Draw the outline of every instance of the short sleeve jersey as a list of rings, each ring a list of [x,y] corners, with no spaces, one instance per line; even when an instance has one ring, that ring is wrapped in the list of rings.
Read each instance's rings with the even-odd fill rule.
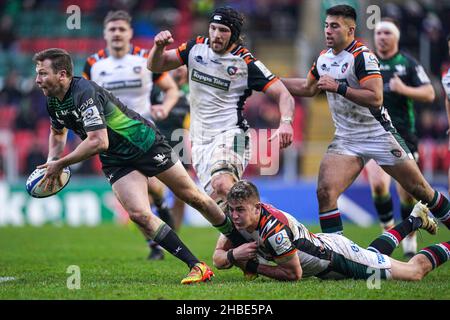
[[[366,81],[373,78],[381,78],[379,62],[375,54],[373,53],[365,46],[361,42],[354,40],[346,49],[335,55],[332,49],[322,51],[320,55],[311,68],[310,73],[317,81],[321,76],[327,75],[339,82],[347,85],[353,88],[361,88],[361,84]],[[364,140],[385,134],[387,128],[391,128],[391,124],[382,122],[383,121],[390,122],[386,116],[382,116],[381,112],[385,113],[385,110],[378,108],[368,108],[360,105],[347,99],[343,96],[332,92],[326,92],[329,106],[336,129],[335,135],[345,139],[351,137],[352,140]]]
[[[189,75],[191,117],[190,132],[191,140],[195,143],[210,143],[215,136],[223,132],[236,128],[248,129],[248,125],[243,116],[244,103],[253,90],[265,92],[278,78],[267,69],[262,62],[254,58],[247,48],[238,46],[230,52],[220,55],[215,53],[210,47],[208,38],[198,37],[179,46],[177,52],[180,62],[188,66]]]
[[[399,52],[391,58],[385,60],[380,58],[380,68],[383,79],[383,105],[387,108],[393,124],[402,137],[407,138],[408,135],[416,133],[415,122],[416,118],[413,99],[404,96],[391,91],[389,84],[390,80],[396,75],[408,86],[417,87],[427,84],[430,84],[430,80],[422,66],[413,58],[403,52]]]
[[[148,50],[132,45],[129,52],[121,58],[116,58],[109,54],[107,49],[103,49],[88,57],[84,66],[83,75],[86,79],[95,81],[97,84],[110,91],[118,98],[129,108],[135,111],[148,120],[151,120],[151,105],[150,94],[154,83],[156,83],[168,73],[159,74],[150,72],[147,67]]]
[[[82,140],[86,139],[87,132],[106,128],[109,141],[109,148],[100,154],[100,158],[103,164],[110,165],[116,165],[137,158],[150,150],[155,140],[156,130],[155,126],[125,106],[109,92],[92,81],[79,77],[73,77],[70,87],[62,101],[54,97],[47,98],[47,109],[49,113],[52,127],[58,130],[65,128],[73,130]]]

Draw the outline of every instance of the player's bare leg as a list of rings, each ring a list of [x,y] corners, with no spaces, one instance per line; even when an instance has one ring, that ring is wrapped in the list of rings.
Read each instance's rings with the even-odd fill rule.
[[[413,160],[407,160],[392,166],[382,166],[385,171],[389,174],[410,194],[416,199],[421,201],[426,204],[434,216],[450,229],[450,203],[444,195],[433,189],[425,179],[419,169],[416,162]]]
[[[381,223],[382,228],[386,230],[393,227],[395,225],[393,211],[393,203],[391,194],[389,188],[390,188],[391,178],[374,160],[370,160],[365,167],[367,173],[371,191],[372,198]],[[409,209],[408,216],[411,211]]]
[[[355,156],[341,155],[340,154],[326,153],[320,165],[318,180],[317,195],[319,206],[319,215],[322,231],[326,233],[342,233],[343,227],[341,217],[337,205],[337,199],[353,182],[359,174],[363,168],[363,160]]]
[[[199,261],[184,244],[172,229],[165,223],[151,212],[148,198],[147,185],[148,181],[147,177],[137,171],[133,171],[115,182],[112,186],[115,195],[129,215],[131,220],[137,224],[147,237],[152,239],[173,255],[187,264],[191,271],[187,278],[182,280],[189,279],[189,283],[206,281],[213,275],[211,270],[204,264]]]
[[[411,211],[414,207],[417,202],[417,200],[412,196],[398,183],[396,183],[397,192],[399,196],[401,208],[401,216],[403,220],[407,219]],[[415,232],[412,232],[401,242],[403,250],[404,256],[408,259],[414,256],[417,252],[417,236]]]
[[[234,228],[230,218],[226,216],[213,199],[199,190],[179,160],[171,168],[157,175],[157,178],[161,180],[175,195],[188,204],[199,211],[211,224],[230,239],[236,246],[246,242],[237,230]]]
[[[450,242],[443,242],[425,248],[423,249],[406,263],[405,262],[401,262],[391,258],[391,273],[392,279],[397,280],[419,281],[423,279],[428,273],[450,259]]]

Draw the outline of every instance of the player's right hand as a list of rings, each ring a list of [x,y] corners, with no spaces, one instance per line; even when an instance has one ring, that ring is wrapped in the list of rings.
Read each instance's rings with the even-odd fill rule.
[[[166,30],[157,34],[154,39],[154,44],[159,47],[164,47],[173,43],[174,41],[174,40],[170,32],[171,31]]]

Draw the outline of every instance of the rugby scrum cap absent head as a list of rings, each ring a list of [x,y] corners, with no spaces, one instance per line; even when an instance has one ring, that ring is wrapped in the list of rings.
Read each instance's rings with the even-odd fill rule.
[[[224,25],[230,28],[231,32],[230,45],[238,41],[244,21],[243,16],[239,12],[232,8],[228,6],[224,7],[221,7],[214,10],[209,19],[209,23],[216,23]]]

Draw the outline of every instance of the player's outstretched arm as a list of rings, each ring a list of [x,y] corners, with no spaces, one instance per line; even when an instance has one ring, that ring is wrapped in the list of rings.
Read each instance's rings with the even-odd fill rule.
[[[316,95],[320,91],[317,87],[317,80],[309,74],[308,74],[307,78],[281,78],[283,83],[291,94],[294,96],[308,97],[312,97]]]
[[[159,33],[155,36],[154,41],[154,45],[150,51],[147,63],[147,68],[151,71],[157,73],[161,73],[170,70],[175,69],[182,65],[182,64],[176,53],[176,49],[166,50],[166,47],[174,42],[174,40],[170,32],[166,30]]]

